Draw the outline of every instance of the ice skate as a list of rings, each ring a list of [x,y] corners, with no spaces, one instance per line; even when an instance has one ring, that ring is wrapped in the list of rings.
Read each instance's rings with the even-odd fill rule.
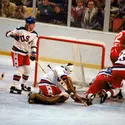
[[[31,91],[31,87],[24,85],[26,84],[21,84],[21,86],[22,90],[27,91]]]
[[[88,106],[93,104],[93,100],[95,97],[96,96],[92,94],[86,101],[86,102]]]
[[[122,95],[121,89],[118,94],[116,96],[112,96],[112,98],[122,99],[123,97],[123,93]]]
[[[10,93],[19,94],[21,94],[22,90],[18,89],[14,86],[11,86],[10,91]]]
[[[86,100],[86,104],[89,106],[93,104],[92,100],[88,100],[90,99]]]
[[[108,97],[107,93],[101,96],[100,104],[104,103],[105,101]]]
[[[119,98],[117,99],[122,99],[123,97],[123,96],[121,89],[117,96]]]

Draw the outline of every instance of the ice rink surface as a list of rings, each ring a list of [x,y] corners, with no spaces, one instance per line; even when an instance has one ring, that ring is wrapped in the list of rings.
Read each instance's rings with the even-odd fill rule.
[[[24,92],[20,95],[14,94],[10,94],[9,92],[9,88],[12,83],[12,78],[15,71],[13,67],[12,66],[11,58],[6,56],[0,56],[0,73],[5,72],[5,77],[0,82],[0,125],[125,125],[125,103],[124,99],[117,102],[118,101],[108,101],[103,104],[99,104],[97,100],[92,106],[86,107],[81,104],[75,103],[70,99],[65,102],[64,104],[50,105],[44,105],[28,104],[27,99],[27,94],[28,93]],[[29,80],[30,84],[32,84],[33,75],[32,70],[30,76],[32,79]]]

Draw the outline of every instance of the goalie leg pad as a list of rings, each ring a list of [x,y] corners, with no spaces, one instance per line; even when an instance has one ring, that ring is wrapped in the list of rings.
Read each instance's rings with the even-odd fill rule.
[[[28,101],[30,104],[35,103],[35,99],[36,95],[35,94],[37,93],[32,93],[31,91],[28,95]]]
[[[29,97],[28,102],[31,103],[41,104],[45,104],[52,105],[59,102],[63,102],[67,100],[68,98],[60,96],[61,95],[57,95],[50,97],[45,96],[38,93],[33,93],[35,94],[31,94]]]

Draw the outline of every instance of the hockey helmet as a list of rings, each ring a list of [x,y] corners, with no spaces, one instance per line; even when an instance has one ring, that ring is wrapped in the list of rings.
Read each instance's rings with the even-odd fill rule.
[[[30,17],[28,17],[25,19],[26,23],[31,24],[35,23],[36,21],[34,17],[28,16]]]
[[[66,63],[65,69],[67,73],[68,74],[72,74],[70,73],[74,71],[74,67],[72,63],[68,63],[67,65]]]

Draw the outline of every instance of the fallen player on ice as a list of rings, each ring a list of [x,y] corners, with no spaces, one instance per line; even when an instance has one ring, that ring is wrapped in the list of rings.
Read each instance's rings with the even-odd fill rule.
[[[69,63],[67,65],[63,66],[58,66],[54,67],[54,70],[49,64],[48,66],[50,69],[50,71],[44,74],[41,79],[39,83],[38,82],[39,88],[39,93],[33,93],[31,92],[28,96],[28,101],[31,105],[31,103],[50,104],[63,103],[68,100],[69,96],[74,100],[78,100],[86,106],[88,105],[85,100],[78,96],[76,92],[74,87],[73,86],[71,79],[68,75],[71,74],[74,69],[74,68],[73,64]],[[65,89],[66,94],[63,94],[61,89],[62,87],[64,91]]]
[[[93,81],[92,81],[90,86],[85,96],[86,100],[87,98],[89,102],[89,104],[93,104],[93,101],[96,96],[99,96],[100,100],[100,104],[104,103],[107,100],[111,98],[116,98],[116,97],[120,99],[123,98],[121,91],[122,86],[123,86],[122,82],[120,83],[118,83],[120,87],[113,86],[115,85],[112,82],[112,67],[108,67],[108,68],[103,69],[99,71],[99,72]]]

